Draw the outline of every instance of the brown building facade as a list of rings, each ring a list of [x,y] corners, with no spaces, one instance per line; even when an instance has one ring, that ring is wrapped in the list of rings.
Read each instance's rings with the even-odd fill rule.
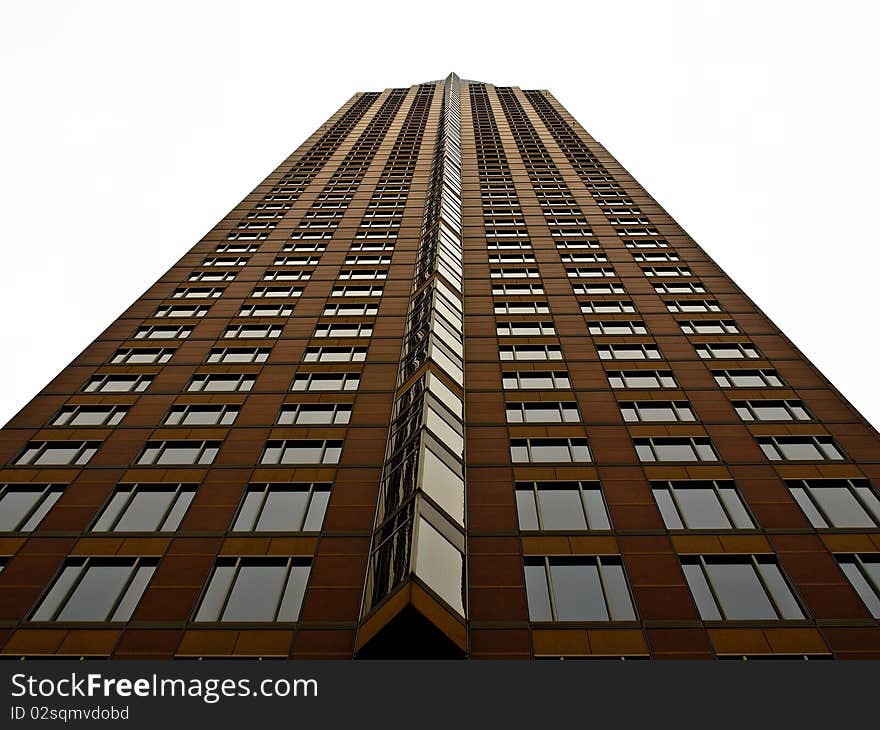
[[[317,658],[388,657],[519,658],[880,658],[880,436],[680,227],[549,93],[460,80],[453,74],[444,80],[354,96],[2,429],[0,450],[0,653],[7,657],[186,658],[209,657]]]

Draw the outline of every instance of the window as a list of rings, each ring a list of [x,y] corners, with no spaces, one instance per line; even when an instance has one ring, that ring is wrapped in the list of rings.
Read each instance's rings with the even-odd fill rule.
[[[698,481],[673,481],[651,482],[652,491],[666,527],[671,530],[692,529],[751,529],[755,527],[732,481]]]
[[[341,269],[337,278],[342,281],[349,280],[367,280],[372,281],[383,280],[387,278],[388,274],[387,270],[371,269]]]
[[[615,270],[611,267],[570,267],[565,269],[566,275],[570,278],[612,278],[616,276]]]
[[[832,438],[828,436],[766,436],[757,438],[758,443],[767,458],[773,461],[797,461],[802,460],[813,461],[842,460],[846,457],[835,444]]]
[[[110,361],[111,364],[128,364],[132,365],[141,364],[163,364],[168,362],[176,350],[172,348],[135,348],[133,349],[118,349]]]
[[[509,253],[505,254],[489,254],[489,263],[499,265],[522,263],[535,263],[535,256],[531,253],[522,253],[512,254]]]
[[[706,335],[715,334],[738,334],[740,331],[733,320],[696,320],[694,321],[679,321],[679,325],[683,333],[688,334]]]
[[[265,305],[246,305],[242,306],[238,313],[238,317],[283,317],[290,316],[293,312],[293,307],[289,305],[278,304],[274,305],[267,304]]]
[[[624,287],[616,283],[595,283],[591,284],[573,283],[572,286],[573,293],[576,295],[615,295],[626,294]]]
[[[655,292],[659,294],[695,294],[706,293],[706,289],[702,283],[697,281],[689,282],[659,282],[653,284]]]
[[[786,480],[786,485],[814,528],[860,528],[875,529],[880,527],[880,501],[867,480],[859,479],[810,479],[806,480]]]
[[[711,312],[718,312],[722,311],[720,306],[717,300],[709,300],[701,299],[699,300],[668,300],[664,302],[669,312],[676,313]]]
[[[271,348],[212,348],[206,360],[209,363],[259,363],[266,362],[271,352]]]
[[[177,305],[173,306],[165,306],[159,307],[154,315],[156,317],[167,317],[171,318],[178,317],[182,318],[197,317],[204,317],[209,310],[209,306],[182,306]]]
[[[681,260],[678,255],[672,252],[666,251],[661,252],[651,253],[633,253],[633,259],[637,262],[643,263],[646,262],[673,262]]]
[[[691,277],[692,273],[689,267],[683,266],[671,266],[667,267],[659,266],[648,266],[641,269],[643,274],[647,277]]]
[[[311,279],[311,271],[307,270],[267,270],[263,275],[262,280],[267,281],[307,281]],[[255,289],[254,296],[258,296]]]
[[[362,362],[366,359],[367,347],[310,347],[306,349],[302,359],[303,362]]]
[[[492,284],[492,294],[495,296],[541,295],[546,294],[542,284]]]
[[[310,560],[297,558],[220,558],[217,563],[195,617],[196,622],[258,622],[297,621],[310,572]]]
[[[608,371],[607,376],[611,387],[616,389],[654,388],[677,388],[677,384],[671,371],[645,370],[634,370],[630,371]]]
[[[496,322],[496,334],[499,336],[538,336],[555,335],[556,332],[552,322]]]
[[[562,349],[557,345],[513,345],[499,347],[499,352],[500,360],[505,361],[528,361],[551,360],[562,360]]]
[[[141,326],[134,332],[134,339],[185,339],[192,333],[193,329],[191,326]]]
[[[579,557],[528,558],[525,562],[525,578],[530,621],[632,621],[637,618],[620,558],[616,556]]]
[[[537,268],[524,267],[522,268],[494,268],[490,269],[490,278],[497,279],[511,279],[534,278],[539,278],[539,272]]]
[[[363,304],[328,304],[322,312],[322,316],[374,316],[378,314],[378,305],[365,303]]]
[[[373,324],[346,323],[348,324],[318,324],[315,331],[314,337],[370,337],[373,333]]]
[[[503,388],[507,390],[531,389],[570,389],[571,385],[567,372],[563,371],[507,371],[502,374]]]
[[[159,561],[152,558],[68,558],[54,583],[29,619],[33,621],[129,621],[147,586]]]
[[[607,360],[611,359],[618,360],[636,360],[657,359],[661,359],[661,353],[655,344],[611,344],[597,346],[597,351],[600,359]]]
[[[591,335],[630,335],[647,334],[647,330],[643,321],[633,320],[613,320],[611,321],[594,321],[588,322],[588,328]]]
[[[607,262],[608,260],[607,256],[603,253],[563,253],[560,256],[562,263],[598,263]]]
[[[635,449],[640,460],[644,462],[665,461],[718,461],[717,457],[709,439],[701,437],[680,438],[664,437],[655,437],[651,438],[634,438]]]
[[[494,305],[494,313],[497,315],[518,315],[541,314],[549,314],[550,310],[547,302],[499,302]]]
[[[330,484],[290,483],[279,483],[275,484],[253,484],[249,486],[232,528],[233,532],[294,531],[319,531],[322,526],[326,509],[330,496]]]
[[[177,530],[196,492],[196,485],[170,484],[120,484],[91,529],[95,532],[164,532]]]
[[[790,620],[803,619],[804,615],[774,558],[766,555],[727,555],[709,556],[700,555],[681,558],[686,579],[703,620],[709,621],[728,620]]]
[[[184,425],[188,426],[199,425],[231,425],[235,420],[240,410],[240,406],[234,405],[180,405],[171,407],[163,425]]]
[[[798,400],[781,401],[769,400],[759,400],[757,401],[737,401],[733,404],[739,416],[745,421],[777,421],[812,420],[811,416],[803,406],[802,402]]]
[[[189,275],[188,281],[211,282],[225,282],[234,280],[237,277],[235,272],[196,271]]]
[[[259,250],[259,244],[221,244],[216,246],[215,253],[253,253]],[[274,213],[271,217],[276,217]]]
[[[30,484],[0,484],[0,532],[8,532],[13,531],[28,532],[34,530],[62,495],[63,486],[52,484]]]
[[[281,335],[282,329],[282,325],[230,325],[226,329],[223,335],[224,338],[276,338]]]
[[[210,298],[218,298],[224,293],[224,288],[215,287],[209,288],[185,287],[174,290],[173,298],[203,299]]]
[[[91,441],[36,441],[29,444],[15,462],[15,465],[51,466],[60,465],[85,465],[97,451],[100,443]]]
[[[338,463],[341,453],[343,441],[339,440],[273,440],[268,442],[261,459],[261,464],[334,464]]]
[[[299,425],[322,424],[344,425],[349,422],[352,409],[351,404],[315,403],[302,403],[298,404],[285,404],[282,408],[278,420],[278,425]]]
[[[547,423],[580,422],[580,417],[577,405],[573,400],[568,402],[522,402],[506,404],[506,415],[508,423]]]
[[[210,267],[235,267],[245,265],[249,261],[248,257],[222,257],[212,256],[204,259],[201,266]]]
[[[582,313],[587,314],[628,313],[631,313],[636,311],[632,301],[624,300],[593,300],[579,302]]]
[[[381,297],[383,293],[383,286],[334,286],[331,291],[330,297]]]
[[[277,256],[273,262],[273,266],[314,266],[318,264],[321,258],[317,256]]]
[[[594,249],[598,249],[599,245],[596,241],[556,241],[555,243],[557,250],[571,250]]]
[[[136,463],[143,465],[188,464],[204,465],[213,463],[220,446],[220,441],[149,441]]]
[[[186,389],[190,392],[222,392],[251,391],[257,376],[249,374],[225,374],[216,373],[212,374],[196,374]]]
[[[128,406],[109,405],[105,406],[66,406],[61,409],[52,422],[53,426],[113,426],[121,422],[128,410]]]
[[[610,522],[600,487],[598,482],[517,482],[516,487],[516,498],[519,526],[520,530],[567,531],[610,530]]]
[[[529,439],[511,439],[510,446],[511,460],[515,463],[544,463],[548,462],[559,463],[588,462],[592,461],[586,438],[555,439],[551,438],[531,438]]]
[[[626,422],[673,422],[680,421],[691,422],[695,421],[696,417],[688,401],[637,401],[635,402],[623,402],[619,403],[621,414]]]
[[[696,352],[702,359],[755,359],[760,358],[760,354],[753,344],[749,343],[704,343],[695,345]]]
[[[326,249],[326,244],[320,243],[301,243],[293,244],[287,243],[282,246],[282,251],[286,253],[323,253]]]
[[[136,374],[128,375],[99,375],[93,376],[83,389],[84,392],[114,393],[133,392],[143,392],[148,388],[152,381],[153,375],[140,375]]]
[[[304,287],[291,286],[273,287],[267,287],[263,286],[254,288],[251,296],[255,298],[295,298],[301,296]]]
[[[836,556],[839,565],[849,581],[864,603],[871,614],[876,619],[880,619],[880,554],[854,554]]]
[[[353,391],[359,388],[360,375],[356,373],[300,373],[295,376],[291,390],[296,391]]]
[[[764,370],[713,370],[712,375],[721,388],[751,388],[784,387],[784,383],[775,370],[768,369]]]
[[[668,243],[664,240],[660,239],[645,239],[643,240],[633,240],[625,242],[625,247],[629,249],[643,249],[666,248],[668,247]]]

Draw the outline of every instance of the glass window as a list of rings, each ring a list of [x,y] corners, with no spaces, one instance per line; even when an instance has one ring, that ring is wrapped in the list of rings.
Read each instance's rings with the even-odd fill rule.
[[[195,494],[196,489],[195,485],[170,484],[132,484],[119,485],[92,528],[96,532],[116,531],[123,532],[163,532],[177,530]]]
[[[745,421],[774,421],[811,420],[811,416],[803,406],[802,402],[798,400],[753,400],[751,401],[735,401],[733,405],[739,416]]]
[[[764,555],[729,555],[701,556],[681,558],[685,576],[703,620],[777,620],[804,619],[804,614],[773,557]]]
[[[671,371],[643,370],[635,370],[631,371],[607,371],[607,377],[612,388],[674,388],[678,387]]]
[[[526,588],[531,621],[632,621],[637,618],[620,558],[615,556],[578,557],[528,558],[525,564]]]
[[[62,426],[111,426],[120,423],[128,411],[128,406],[117,405],[99,406],[82,406],[67,406],[61,409],[53,421],[51,425]]]
[[[151,558],[86,558],[68,559],[52,586],[31,616],[31,621],[129,621],[159,562]]]
[[[188,392],[223,392],[250,391],[256,380],[256,375],[244,374],[229,374],[214,373],[210,374],[195,374],[187,388]]]
[[[152,381],[153,375],[94,375],[84,387],[84,392],[116,393],[129,392],[141,392],[147,389]]]
[[[62,495],[63,486],[50,484],[0,484],[0,532],[9,532],[13,531],[28,532],[34,530]]]
[[[880,555],[876,554],[842,555],[836,557],[843,572],[864,603],[871,614],[876,619],[880,619]]]
[[[207,362],[212,363],[261,363],[267,360],[271,351],[271,348],[213,348],[208,355]]]
[[[69,442],[57,441],[50,442],[30,442],[22,454],[16,460],[15,465],[53,466],[58,465],[85,465],[96,452],[99,446],[99,442],[91,442],[73,441]]]
[[[784,460],[791,461],[807,460],[811,461],[838,460],[844,460],[844,456],[831,437],[823,436],[769,436],[757,438],[758,443],[765,455],[772,461]]]
[[[292,387],[292,391],[353,391],[358,389],[360,378],[358,373],[301,373],[296,375]]]
[[[718,384],[724,388],[751,388],[784,387],[784,383],[775,370],[713,370],[712,374]]]
[[[507,422],[512,423],[528,423],[533,422],[556,423],[581,422],[576,402],[522,402],[520,403],[506,403]]]
[[[110,361],[111,364],[163,364],[168,362],[175,352],[175,348],[131,348],[127,349],[118,349]]]
[[[698,481],[651,482],[652,491],[666,526],[669,530],[692,529],[753,529],[754,525],[744,504],[733,483],[725,481]]]
[[[163,425],[231,425],[235,420],[240,410],[239,406],[221,405],[189,405],[187,406],[173,406],[166,417]]]
[[[663,461],[717,461],[717,456],[708,438],[678,438],[657,437],[653,438],[637,438],[633,440],[639,459],[644,462]]]
[[[564,439],[540,438],[530,439],[512,439],[510,443],[511,460],[515,463],[542,462],[591,462],[591,455],[587,443],[587,439],[576,438]]]
[[[880,501],[867,480],[827,479],[812,479],[808,480],[787,480],[786,483],[791,493],[813,526],[817,528],[858,528],[875,529],[880,527]]]
[[[318,531],[321,527],[330,495],[330,484],[292,483],[274,483],[272,484],[254,484],[249,486],[232,529],[237,532],[289,531]]]
[[[310,570],[310,560],[292,558],[219,558],[195,617],[196,622],[292,622],[298,620]]]
[[[661,354],[658,348],[652,344],[635,344],[631,345],[619,344],[612,345],[601,345],[597,346],[597,351],[600,359],[607,360],[638,360],[661,359]]]
[[[626,422],[662,422],[666,421],[673,422],[678,421],[691,422],[695,421],[696,417],[688,401],[638,401],[636,402],[621,402],[619,405],[621,413]]]
[[[211,464],[219,450],[220,442],[214,441],[150,441],[136,463],[144,465],[153,464],[157,465],[168,464],[198,464],[202,465]]]
[[[502,376],[503,387],[508,390],[527,389],[571,389],[571,384],[567,372],[563,371],[505,371]]]
[[[516,487],[516,496],[520,530],[561,530],[568,531],[591,530],[610,530],[610,522],[602,494],[598,482],[517,482]]]
[[[287,425],[330,424],[348,424],[352,408],[350,404],[315,403],[317,404],[287,404],[282,407],[278,420],[278,424]]]
[[[282,441],[268,441],[260,463],[267,464],[334,464],[338,463],[342,448],[342,440],[286,440]]]

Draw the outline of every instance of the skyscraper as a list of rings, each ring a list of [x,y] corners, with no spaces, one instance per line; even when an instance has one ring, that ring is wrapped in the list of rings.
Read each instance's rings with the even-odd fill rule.
[[[453,74],[444,80],[356,95],[151,287],[2,430],[0,513],[0,651],[5,656],[350,658],[355,657],[546,658],[880,657],[880,436],[620,165],[547,93],[461,80]]]

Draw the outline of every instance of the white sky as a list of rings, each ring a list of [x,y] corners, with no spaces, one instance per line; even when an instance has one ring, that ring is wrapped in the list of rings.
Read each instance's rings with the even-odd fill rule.
[[[0,423],[4,423],[353,93],[445,77],[452,69],[464,78],[550,90],[631,172],[871,421],[880,425],[878,309],[879,229],[873,218],[880,198],[880,42],[880,3],[847,1],[549,2],[298,2],[1,0],[0,5],[0,247],[0,335],[11,345],[0,357]]]

